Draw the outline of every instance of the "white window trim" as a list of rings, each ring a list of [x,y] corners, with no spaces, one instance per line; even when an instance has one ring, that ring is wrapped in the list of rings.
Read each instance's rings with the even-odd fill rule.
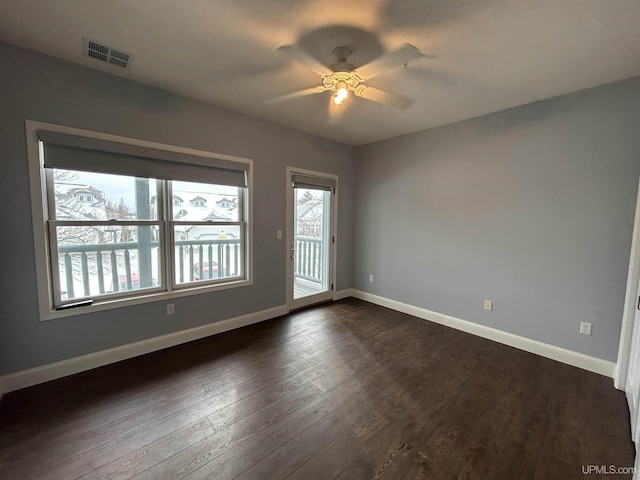
[[[252,285],[254,276],[253,251],[253,160],[245,158],[215,153],[183,147],[147,141],[126,137],[36,121],[26,120],[25,127],[33,228],[39,312],[40,321],[74,316],[135,305],[169,300],[175,298],[207,293]],[[38,135],[39,129],[97,139],[191,155],[207,158],[227,160],[247,164],[247,189],[245,211],[246,215],[247,239],[245,255],[245,278],[220,284],[205,285],[166,292],[152,292],[129,298],[100,299],[92,305],[56,311],[53,306],[51,273],[46,223],[47,219],[47,207],[44,196],[44,189],[46,184],[44,172],[41,163]]]

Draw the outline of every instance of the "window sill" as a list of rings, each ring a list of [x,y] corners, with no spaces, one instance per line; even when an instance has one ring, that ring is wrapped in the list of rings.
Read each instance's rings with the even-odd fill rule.
[[[249,286],[253,284],[252,280],[243,279],[222,284],[199,286],[166,292],[166,291],[143,294],[133,297],[128,297],[113,299],[107,299],[99,300],[90,305],[62,310],[51,310],[47,312],[42,312],[40,320],[45,321],[82,315],[86,315],[96,312],[112,310],[131,306],[170,300],[176,298],[205,294],[224,290]]]

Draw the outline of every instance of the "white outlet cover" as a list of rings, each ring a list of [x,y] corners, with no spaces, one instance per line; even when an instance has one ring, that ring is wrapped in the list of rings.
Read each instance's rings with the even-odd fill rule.
[[[580,324],[580,328],[579,332],[582,334],[589,335],[591,335],[592,325],[591,323],[585,322],[581,322]]]

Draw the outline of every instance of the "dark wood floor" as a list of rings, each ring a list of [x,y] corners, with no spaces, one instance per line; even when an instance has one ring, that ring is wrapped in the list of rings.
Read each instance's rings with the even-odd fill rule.
[[[633,466],[634,454],[628,429],[628,414],[623,393],[615,390],[610,379],[354,299],[347,299],[45,384],[5,395],[0,408],[0,478],[5,479],[245,479],[557,479],[598,478],[582,474],[583,465]]]

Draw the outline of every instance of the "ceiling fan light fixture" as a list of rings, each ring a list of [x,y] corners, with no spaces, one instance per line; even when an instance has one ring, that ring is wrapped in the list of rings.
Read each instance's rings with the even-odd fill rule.
[[[331,99],[335,105],[340,106],[351,94],[375,102],[390,105],[402,109],[408,108],[412,102],[409,98],[366,85],[367,71],[374,75],[378,74],[382,70],[390,68],[401,61],[405,64],[413,58],[423,56],[416,47],[408,44],[405,47],[380,57],[372,62],[361,67],[362,73],[356,70],[356,66],[346,63],[351,52],[351,48],[344,46],[337,47],[332,51],[336,59],[332,65],[326,66],[301,48],[292,44],[278,48],[320,75],[323,84],[267,100],[268,104],[318,93],[331,92]],[[331,109],[334,113],[339,110]]]
[[[348,91],[348,87],[347,83],[343,81],[338,81],[335,88],[335,93],[333,97],[334,104],[341,105],[348,96],[349,95]]]

